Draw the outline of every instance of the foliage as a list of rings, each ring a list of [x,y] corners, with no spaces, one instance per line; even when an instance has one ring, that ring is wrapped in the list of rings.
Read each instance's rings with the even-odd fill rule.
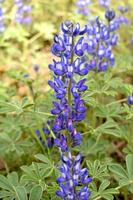
[[[76,12],[76,1],[70,0],[65,1],[57,0],[50,1],[48,0],[32,0],[29,4],[33,7],[32,14],[33,22],[29,25],[21,25],[14,22],[14,18],[15,10],[13,1],[4,1],[3,6],[4,8],[6,31],[0,34],[0,49],[1,53],[0,68],[0,166],[0,199],[7,200],[58,200],[55,193],[58,187],[56,180],[58,176],[59,154],[56,147],[49,149],[41,143],[34,130],[41,130],[45,126],[48,119],[53,120],[53,115],[49,113],[54,100],[53,94],[47,83],[50,76],[47,67],[51,60],[50,51],[50,47],[53,35],[57,33],[59,29],[59,24],[64,20],[68,19],[85,24],[87,20],[97,15],[103,18],[105,8],[100,8],[96,0],[89,5],[90,13],[88,17],[80,15]],[[131,200],[133,193],[133,107],[127,103],[127,96],[131,95],[133,91],[133,67],[132,46],[130,42],[132,35],[133,25],[132,27],[133,14],[130,9],[133,5],[132,0],[123,0],[122,5],[129,5],[129,12],[124,15],[132,22],[127,26],[123,24],[119,31],[119,43],[115,49],[116,62],[115,67],[108,69],[108,71],[99,73],[92,71],[87,75],[87,81],[88,89],[83,96],[86,103],[87,111],[86,117],[84,121],[77,125],[77,129],[81,132],[84,139],[82,144],[78,147],[73,148],[74,152],[81,152],[85,159],[82,165],[88,167],[91,176],[93,180],[90,186],[91,193],[90,200],[104,199],[109,200],[115,199],[122,200],[120,199]],[[118,6],[118,1],[113,0],[111,5],[116,11]],[[39,70],[35,70],[35,65],[39,66]],[[52,137],[52,131],[50,133]]]

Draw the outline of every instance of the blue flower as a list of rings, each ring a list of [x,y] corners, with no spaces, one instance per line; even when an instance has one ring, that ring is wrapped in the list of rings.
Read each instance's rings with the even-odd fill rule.
[[[60,148],[62,152],[64,152],[68,151],[67,137],[63,136],[65,135],[60,135],[59,137],[54,140],[55,145],[59,147]]]
[[[4,8],[0,7],[0,33],[3,33],[4,32],[6,27],[5,28],[4,18],[4,14],[3,9]],[[2,2],[0,2],[0,3],[4,3]],[[0,4],[0,6],[1,6],[1,5]]]
[[[107,10],[105,14],[105,18],[110,22],[111,21],[115,18],[115,14],[114,10]]]
[[[88,7],[91,3],[91,0],[78,0],[76,3],[76,5],[78,9],[78,13],[83,15],[86,16],[88,15],[90,11]]]
[[[98,17],[94,20],[92,22],[91,20],[87,27],[87,36],[89,36],[85,38],[85,43],[84,43],[86,47],[84,50],[85,52],[87,48],[87,51],[90,57],[89,61],[85,61],[82,66],[82,69],[84,69],[83,66],[86,66],[86,73],[87,73],[91,70],[95,69],[96,67],[98,72],[102,71],[106,71],[108,68],[109,67],[114,65],[115,63],[115,59],[113,53],[113,48],[116,44],[117,45],[118,40],[118,36],[114,33],[115,30],[119,28],[119,23],[114,19],[115,15],[115,12],[111,10],[108,10],[105,15],[108,20],[108,25],[107,25],[101,21],[100,20]],[[76,62],[75,66],[80,66],[81,63],[79,57],[78,60]],[[85,75],[84,72],[83,75]],[[88,43],[87,41],[88,39]]]
[[[40,67],[40,65],[38,64],[34,64],[33,67],[34,71],[37,72],[39,71]]]
[[[42,131],[42,134],[41,134],[40,130],[36,129],[35,131],[35,135],[36,134],[38,138],[41,142],[43,146],[47,146],[48,148],[52,148],[54,144],[54,140],[50,135],[50,130],[48,128],[44,127],[43,127],[41,131]],[[46,138],[46,140],[43,139],[42,135],[43,134],[46,136],[43,138]]]
[[[57,181],[60,187],[60,189],[56,192],[57,196],[58,196],[65,200],[88,200],[88,199],[90,195],[90,191],[88,187],[88,184],[91,183],[92,179],[89,176],[89,174],[87,168],[82,169],[81,165],[82,159],[81,153],[76,156],[72,156],[70,152],[68,152],[67,155],[62,154],[62,163],[60,169],[61,174],[58,178]]]
[[[98,0],[100,6],[101,6],[106,8],[110,6],[111,0]]]
[[[83,76],[87,74],[89,70],[89,65],[87,64],[85,59],[83,59],[83,55],[86,49],[86,45],[85,44],[83,35],[87,32],[87,26],[84,26],[82,29],[78,23],[75,25],[68,21],[61,24],[61,34],[55,35],[53,44],[51,50],[53,54],[60,58],[57,60],[59,61],[53,60],[53,64],[50,64],[49,67],[54,73],[54,80],[50,80],[48,83],[54,90],[57,101],[53,102],[54,107],[51,111],[52,114],[56,115],[54,122],[52,126],[52,130],[59,136],[55,140],[58,147],[60,147],[63,151],[63,145],[65,140],[63,134],[62,136],[61,132],[67,129],[70,134],[72,141],[72,146],[79,145],[82,140],[80,133],[76,130],[74,122],[76,121],[80,121],[85,118],[85,113],[86,109],[83,101],[80,97],[83,92],[87,90],[87,86],[85,85],[86,79],[83,79],[77,82],[74,78],[75,74],[78,74],[79,76]],[[74,42],[74,40],[78,35],[79,37],[78,42]],[[70,101],[69,96],[72,96]],[[77,57],[74,59],[74,55]],[[76,101],[76,97],[79,97]]]
[[[32,19],[30,15],[29,17],[29,13],[31,13],[32,9],[33,8],[29,5],[26,5],[24,0],[14,0],[14,4],[16,5],[17,9],[17,11],[15,17],[15,21],[18,23],[23,24],[27,24],[31,23]]]
[[[119,7],[118,5],[118,9],[122,14],[128,12],[129,11],[129,7],[128,6],[124,6],[126,7],[120,5]]]
[[[133,94],[127,97],[129,98],[127,99],[128,103],[128,104],[133,105]]]
[[[131,45],[133,46],[133,35],[130,40]]]
[[[109,11],[106,15],[108,22],[107,24],[103,23],[98,17],[93,21],[90,21],[90,23],[82,28],[80,26],[78,22],[76,25],[68,21],[61,24],[61,34],[55,35],[53,44],[51,50],[54,55],[58,57],[58,59],[53,60],[53,63],[49,65],[49,67],[53,74],[53,80],[49,80],[50,87],[54,90],[55,98],[51,112],[55,116],[53,117],[52,130],[55,133],[54,144],[59,148],[62,155],[62,164],[60,168],[61,176],[59,176],[57,180],[59,185],[59,189],[55,194],[65,200],[69,199],[78,200],[88,200],[90,193],[88,185],[92,180],[89,176],[87,168],[81,168],[81,163],[82,159],[80,154],[75,157],[71,155],[70,150],[74,147],[82,143],[82,134],[78,130],[77,123],[85,119],[86,112],[86,108],[85,103],[82,97],[83,93],[88,89],[85,76],[93,69],[98,72],[105,71],[111,66],[115,65],[115,59],[113,53],[113,47],[117,44],[118,36],[113,32],[119,28],[119,24],[115,18],[115,14],[113,11]]]
[[[73,131],[71,131],[71,137],[73,142],[72,145],[73,147],[81,144],[82,142],[82,137],[80,133],[78,132],[77,131],[74,127]]]

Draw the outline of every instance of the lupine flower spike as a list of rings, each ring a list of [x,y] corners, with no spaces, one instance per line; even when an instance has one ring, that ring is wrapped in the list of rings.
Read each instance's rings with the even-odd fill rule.
[[[67,130],[70,134],[72,141],[73,146],[81,144],[82,139],[81,135],[74,126],[74,123],[80,121],[84,119],[85,115],[86,107],[85,109],[84,101],[81,97],[81,94],[88,88],[85,84],[86,79],[82,79],[77,82],[74,77],[76,73],[80,76],[86,75],[89,70],[88,66],[82,61],[83,51],[81,41],[84,38],[79,35],[83,35],[87,30],[86,26],[81,30],[79,23],[75,26],[70,22],[64,22],[61,27],[62,33],[59,35],[55,35],[54,42],[51,49],[52,53],[60,58],[58,61],[53,60],[53,64],[50,64],[49,67],[54,73],[54,80],[49,80],[49,85],[54,89],[57,100],[56,102],[53,102],[54,107],[51,111],[52,114],[56,116],[52,129],[57,137],[58,134],[58,139],[54,141],[59,144],[58,140],[59,138],[63,139],[61,135],[61,131]],[[75,43],[74,41],[77,36],[80,36],[79,40]],[[74,60],[74,55],[77,56]]]
[[[88,200],[90,193],[88,185],[91,181],[91,179],[86,168],[81,169],[81,162],[82,158],[80,154],[76,156],[72,156],[70,150],[71,146],[68,146],[68,140],[72,145],[72,147],[81,144],[82,140],[82,136],[77,130],[75,126],[75,122],[82,121],[85,117],[86,108],[84,104],[84,101],[81,96],[83,92],[87,90],[87,86],[85,85],[86,79],[85,77],[78,81],[75,79],[75,75],[81,77],[86,75],[89,71],[89,65],[85,61],[84,56],[84,52],[87,51],[86,46],[83,35],[87,32],[87,26],[85,26],[82,29],[78,23],[75,25],[69,21],[67,21],[61,25],[61,34],[55,35],[53,44],[51,50],[55,56],[59,57],[58,61],[53,60],[53,64],[50,64],[49,67],[53,73],[54,79],[49,81],[49,84],[55,92],[55,96],[57,100],[53,102],[54,107],[51,111],[52,114],[56,116],[53,124],[52,129],[56,137],[54,141],[55,145],[60,149],[61,153],[61,157],[62,163],[60,168],[61,176],[57,179],[60,189],[55,193],[60,197],[65,200]]]
[[[89,62],[87,59],[86,61],[89,67],[89,70],[97,69],[98,72],[107,70],[109,66],[113,66],[115,64],[115,60],[112,49],[116,45],[118,40],[118,36],[115,33],[115,29],[116,31],[119,27],[119,24],[114,21],[115,17],[115,12],[112,10],[107,10],[105,16],[108,22],[108,24],[103,23],[99,18],[97,18],[93,21],[90,21],[90,22],[87,27],[87,32],[86,39],[85,37],[86,42],[84,45],[86,48],[89,55]]]
[[[69,151],[67,156],[63,154],[62,155],[62,164],[60,168],[61,175],[62,176],[58,177],[57,181],[60,187],[60,189],[56,192],[57,196],[58,196],[65,200],[88,200],[88,199],[90,195],[90,190],[88,189],[88,185],[92,180],[89,176],[87,168],[81,168],[82,156],[79,154],[73,158],[70,152]]]

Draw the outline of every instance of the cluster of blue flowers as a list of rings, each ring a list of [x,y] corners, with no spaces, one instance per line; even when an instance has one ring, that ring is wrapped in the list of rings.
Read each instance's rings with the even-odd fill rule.
[[[25,4],[24,0],[14,0],[14,4],[16,5],[17,9],[17,11],[15,17],[16,22],[22,24],[27,24],[31,23],[32,19],[30,15],[29,17],[29,13],[32,11],[32,7],[29,5]]]
[[[14,4],[16,7],[15,21],[20,24],[30,24],[32,20],[32,17],[28,14],[30,14],[32,10],[32,6],[28,4],[30,2],[27,0],[27,4],[26,5],[24,0],[14,0]],[[3,7],[4,0],[0,0],[0,33],[3,33],[4,32],[6,28],[5,23],[4,11],[2,10],[4,10]]]
[[[128,25],[130,22],[128,18],[123,15],[129,11],[129,7],[127,6],[120,6],[122,5],[118,6],[118,10],[120,11],[120,16],[119,14],[116,18],[115,16],[115,20],[114,20],[116,24],[118,24],[119,27],[121,24],[125,24]],[[92,2],[89,0],[78,0],[76,3],[76,5],[78,9],[78,13],[83,15],[88,16],[90,12],[89,6]],[[106,10],[109,9],[109,8],[111,4],[111,0],[98,0],[98,2],[100,6],[105,8]]]
[[[124,15],[129,11],[129,7],[127,6],[120,6],[122,5],[118,6],[118,10],[120,11],[120,15],[118,15],[118,17],[116,19],[117,23],[121,24],[119,25],[124,24],[129,25],[130,24],[130,20]]]
[[[62,176],[58,177],[57,182],[58,182],[60,186],[60,190],[57,191],[56,194],[66,200],[86,200],[89,198],[90,194],[90,192],[87,186],[92,180],[89,176],[87,168],[81,168],[81,162],[82,158],[80,154],[79,153],[76,157],[72,157],[71,153],[69,151],[68,156],[62,155],[62,166],[60,167],[61,175]],[[81,189],[80,190],[81,185],[83,185],[85,186]]]
[[[81,97],[82,92],[88,89],[85,83],[86,79],[82,79],[79,81],[75,81],[75,75],[83,76],[87,74],[89,70],[87,65],[82,59],[83,53],[82,46],[79,44],[82,38],[80,35],[83,35],[87,30],[86,26],[81,30],[79,23],[74,26],[71,22],[67,21],[68,22],[63,23],[61,28],[62,30],[62,34],[56,35],[54,39],[54,43],[51,49],[52,53],[58,57],[59,57],[58,61],[53,60],[53,64],[50,64],[49,67],[54,73],[54,80],[49,81],[49,85],[53,88],[55,92],[55,96],[58,100],[57,102],[53,102],[54,107],[51,111],[52,114],[56,116],[55,121],[52,128],[53,132],[60,137],[61,136],[60,132],[67,130],[70,134],[72,141],[73,146],[80,144],[82,140],[81,134],[76,130],[73,123],[81,121],[84,119],[86,109],[84,105],[84,101]],[[75,42],[75,37],[80,36],[77,42]]]
[[[76,3],[76,5],[78,9],[78,13],[86,16],[89,14],[89,10],[88,6],[91,4],[91,0],[78,0]]]
[[[82,29],[78,23],[75,26],[71,21],[67,21],[61,25],[61,34],[55,35],[53,44],[51,50],[54,55],[58,57],[58,61],[54,60],[52,64],[49,65],[49,67],[53,73],[54,79],[48,82],[54,91],[57,101],[53,102],[54,107],[51,112],[55,117],[54,122],[52,126],[52,130],[56,137],[54,141],[55,145],[60,149],[61,155],[61,159],[62,163],[60,169],[61,175],[57,180],[60,187],[56,194],[60,197],[65,200],[88,200],[90,193],[88,188],[88,184],[92,181],[90,177],[86,168],[81,168],[82,157],[80,154],[76,156],[71,156],[71,147],[81,144],[82,140],[81,132],[80,134],[75,127],[75,123],[82,121],[85,117],[85,113],[86,109],[84,100],[82,98],[82,93],[87,90],[87,86],[85,85],[86,79],[81,77],[85,75],[89,72],[88,64],[84,62],[84,51],[83,46],[84,34],[87,33],[87,26],[85,26]]]
[[[83,76],[86,76],[90,70],[104,71],[108,69],[108,67],[114,65],[115,61],[114,56],[112,51],[112,47],[116,45],[118,37],[115,34],[115,29],[116,31],[119,25],[114,22],[115,15],[114,11],[108,10],[105,16],[108,21],[107,25],[98,18],[81,28],[78,22],[75,26],[71,21],[67,21],[61,25],[61,32],[59,35],[55,35],[53,44],[51,48],[51,52],[59,59],[56,60],[54,59],[52,64],[48,65],[53,74],[53,80],[49,80],[50,87],[54,90],[56,101],[52,102],[54,106],[51,112],[55,117],[51,125],[52,132],[55,136],[54,141],[54,145],[60,149],[61,155],[61,160],[62,164],[60,168],[61,175],[57,180],[60,187],[56,194],[60,197],[65,200],[88,200],[90,193],[88,185],[92,180],[89,176],[87,168],[81,168],[82,157],[81,154],[74,156],[71,155],[71,147],[78,145],[80,145],[82,141],[82,137],[81,133],[77,130],[76,125],[80,121],[84,120],[86,111],[85,103],[82,97],[82,95],[88,88],[86,84],[86,78]]]
[[[5,30],[4,17],[4,13],[2,5],[3,4],[3,0],[0,0],[0,33],[4,32]]]
[[[97,71],[105,71],[107,70],[109,66],[113,66],[115,63],[115,59],[113,54],[112,49],[117,43],[118,39],[118,37],[115,33],[119,26],[119,24],[115,22],[114,17],[115,19],[115,12],[111,10],[108,10],[105,15],[106,19],[108,20],[108,24],[107,25],[99,20],[99,18],[97,18],[93,21],[89,21],[91,22],[87,25],[87,32],[85,40],[87,42],[83,44],[83,48],[81,49],[85,49],[87,58],[89,54],[89,60],[88,62],[88,58],[83,60],[86,60],[89,70],[93,69],[97,69]],[[81,44],[82,46],[82,41]]]

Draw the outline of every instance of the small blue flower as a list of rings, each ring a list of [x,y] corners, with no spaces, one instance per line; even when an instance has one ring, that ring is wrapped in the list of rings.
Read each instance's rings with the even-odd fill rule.
[[[78,9],[78,13],[83,15],[86,16],[88,15],[90,11],[88,7],[91,3],[91,0],[78,0],[76,3],[76,5]]]
[[[133,46],[133,35],[130,40],[131,45]]]
[[[62,152],[64,152],[68,151],[68,148],[67,139],[64,135],[60,135],[59,137],[54,140],[55,145],[59,147],[60,148]]]
[[[98,0],[100,6],[101,6],[106,8],[110,6],[111,0]]]
[[[117,23],[122,24],[130,25],[128,24],[130,23],[129,19],[122,15],[120,17],[119,15],[116,19]]]
[[[75,52],[77,56],[83,56],[84,52],[83,46],[84,38],[85,37],[81,37],[78,41],[76,45],[75,46]]]
[[[127,97],[129,98],[127,99],[128,103],[128,104],[133,105],[133,94]]]
[[[34,71],[37,72],[39,71],[40,67],[40,65],[36,64],[34,64],[33,67]]]
[[[107,10],[105,14],[105,18],[110,22],[111,21],[115,18],[115,14],[114,10]]]
[[[45,134],[46,141],[44,140],[40,132],[41,131],[37,129],[36,128],[35,133],[40,141],[41,141],[42,145],[49,147],[47,148],[52,148],[54,144],[54,140],[50,135],[50,130],[49,129],[45,127],[45,129],[43,126],[42,131],[42,133]]]
[[[101,61],[99,64],[99,71],[106,71],[108,67],[108,63],[106,62]]]
[[[0,33],[3,33],[5,30],[6,29],[4,21],[4,14],[3,9],[4,8],[0,7]],[[2,2],[1,1],[1,3],[2,3]]]
[[[126,7],[120,5],[119,7],[118,5],[118,9],[122,14],[128,12],[129,11],[129,7],[128,6],[124,6]]]
[[[15,17],[15,21],[20,24],[30,24],[32,20],[31,16],[29,16],[29,12],[30,14],[32,10],[32,7],[30,5],[26,5],[24,1],[25,0],[14,0],[14,4],[16,5],[17,9],[17,11]]]
[[[73,142],[72,145],[73,147],[76,146],[80,145],[82,142],[82,138],[81,133],[77,132],[78,131],[74,128],[72,132],[71,133],[71,137]]]

